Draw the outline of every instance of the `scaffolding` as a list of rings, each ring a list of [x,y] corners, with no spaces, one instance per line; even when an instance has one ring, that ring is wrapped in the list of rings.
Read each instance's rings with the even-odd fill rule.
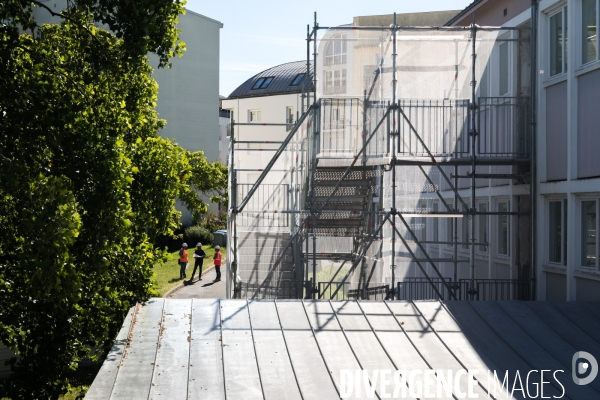
[[[533,94],[535,49],[530,44],[532,27],[481,27],[474,23],[466,27],[404,27],[393,24],[388,27],[319,27],[315,16],[314,27],[307,27],[307,75],[313,79],[301,114],[285,138],[265,141],[280,124],[259,123],[267,132],[259,139],[244,134],[244,128],[257,123],[231,122],[229,246],[227,265],[227,292],[229,297],[341,299],[355,298],[475,300],[535,298],[531,218],[534,213],[532,139],[535,119]],[[481,201],[481,197],[503,199],[496,204]]]

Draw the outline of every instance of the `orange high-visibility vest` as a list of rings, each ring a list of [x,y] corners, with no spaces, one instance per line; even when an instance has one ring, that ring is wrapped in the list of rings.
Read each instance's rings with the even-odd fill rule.
[[[187,250],[186,250],[182,248],[180,252],[180,257],[179,261],[182,262],[188,262],[188,254]]]
[[[215,266],[219,266],[221,265],[222,255],[220,252],[215,252],[214,258],[214,262]]]

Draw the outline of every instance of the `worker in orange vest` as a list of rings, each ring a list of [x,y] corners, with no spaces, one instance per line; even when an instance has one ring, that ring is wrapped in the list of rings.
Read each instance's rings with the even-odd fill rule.
[[[215,246],[214,262],[216,273],[216,278],[213,282],[219,282],[221,279],[221,275],[220,266],[221,268],[222,255],[220,251],[220,246]]]
[[[186,277],[186,276],[185,272],[187,267],[188,261],[188,254],[187,250],[188,246],[187,243],[183,243],[179,253],[180,276],[180,279],[182,279]]]

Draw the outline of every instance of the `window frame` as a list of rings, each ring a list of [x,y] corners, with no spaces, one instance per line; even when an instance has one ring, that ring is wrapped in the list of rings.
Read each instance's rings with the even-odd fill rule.
[[[254,122],[261,122],[262,120],[262,114],[260,109],[251,109],[253,110],[248,110],[248,121],[249,123]],[[258,118],[257,119],[253,119],[253,113],[257,113],[255,114]]]
[[[439,230],[440,226],[439,222],[440,218],[438,217],[432,217],[434,218],[429,218],[432,220],[431,239],[432,242],[439,242]],[[432,212],[438,213],[439,209],[439,201],[435,200],[433,201],[432,202]],[[439,243],[432,243],[432,247],[439,248]]]
[[[549,78],[553,78],[564,75],[568,72],[568,8],[566,3],[564,3],[548,14],[548,36],[549,40],[548,57],[548,66]],[[553,44],[552,29],[552,19],[559,14],[561,14],[561,47],[560,45],[561,52],[560,56],[562,57],[561,62],[561,70],[553,74],[552,71],[554,61],[552,57],[553,50],[552,49]]]
[[[600,267],[598,254],[598,250],[600,247],[599,238],[597,233],[598,229],[599,215],[599,199],[596,197],[586,197],[588,196],[579,198],[579,224],[580,222],[579,230],[581,235],[580,240],[582,246],[579,250],[579,268],[589,271],[600,272]],[[583,223],[582,219],[583,215],[583,202],[594,202],[596,215],[595,218],[595,240],[594,242],[596,251],[595,258],[595,262],[594,266],[582,265],[583,254],[582,249],[584,240],[583,235]]]
[[[338,94],[342,94],[346,93],[347,87],[347,69],[329,69],[324,71],[324,87],[323,91],[325,95]]]
[[[455,218],[451,217],[453,218],[444,218],[445,220],[445,241],[446,243],[444,247],[447,249],[453,249],[454,247],[454,220]],[[454,205],[453,201],[446,201],[450,209],[454,209]]]
[[[485,246],[479,244],[475,247],[478,254],[488,254],[490,245],[490,216],[486,214],[482,215],[477,215],[478,219],[476,226],[476,237],[478,243],[485,243],[481,235],[481,225],[482,221],[485,221],[485,226],[486,230],[485,234],[486,238],[487,246]],[[479,212],[489,212],[489,200],[481,200],[476,203],[478,213]],[[485,204],[485,211],[482,211],[481,206]],[[480,248],[485,247],[484,251]]]
[[[584,62],[583,57],[586,52],[584,48],[587,38],[587,34],[585,29],[584,18],[583,16],[584,12],[583,0],[579,2],[579,15],[578,15],[581,28],[578,34],[578,37],[580,41],[579,51],[581,52],[579,59],[579,63],[581,67],[585,67],[597,63],[600,59],[600,44],[598,38],[600,31],[599,23],[600,19],[600,0],[595,0],[596,12],[596,31],[595,58]]]
[[[512,73],[511,62],[512,58],[510,37],[506,36],[503,41],[503,39],[499,39],[500,43],[498,45],[498,56],[497,60],[498,74],[497,88],[499,97],[510,97],[512,90],[511,84],[512,80]],[[502,71],[502,50],[504,47],[506,50],[506,71]],[[502,84],[504,79],[506,79],[506,90],[502,93]]]
[[[511,255],[511,224],[510,215],[497,215],[496,222],[496,238],[495,242],[496,246],[496,256],[500,258],[509,258]],[[510,199],[506,198],[496,199],[496,212],[510,212]],[[506,253],[501,253],[501,241],[503,228],[503,224],[502,219],[506,218],[507,223],[506,230]],[[506,211],[501,211],[501,205],[506,203]]]
[[[299,86],[303,81],[306,75],[306,73],[300,73],[295,76],[290,84],[290,86]]]
[[[461,244],[459,248],[464,252],[469,251],[470,247],[469,231],[470,231],[470,220],[466,214],[461,218],[460,229],[460,240]],[[469,198],[464,200],[469,209],[471,207]],[[466,227],[466,237],[465,234],[465,225]]]
[[[548,199],[548,234],[547,238],[548,248],[547,254],[548,260],[548,264],[566,266],[568,261],[567,262],[568,253],[567,249],[568,231],[567,220],[568,222],[568,199],[556,197]],[[552,231],[551,203],[559,203],[561,231],[560,234],[560,261],[551,261],[551,249],[553,242],[551,239]]]
[[[273,76],[268,76],[266,77],[261,77],[257,79],[251,89],[252,90],[266,89],[271,84],[275,77]]]
[[[344,34],[339,34],[332,37],[326,47],[324,57],[324,66],[346,65],[348,57],[347,34],[343,33]],[[339,43],[340,44],[339,53],[338,53],[335,45]]]
[[[291,131],[294,125],[294,107],[292,106],[286,106],[285,117],[286,128],[286,132],[287,132]]]

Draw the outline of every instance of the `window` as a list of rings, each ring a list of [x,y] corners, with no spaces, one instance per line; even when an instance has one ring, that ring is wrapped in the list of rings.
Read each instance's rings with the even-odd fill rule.
[[[266,77],[264,78],[259,78],[252,87],[251,90],[259,89],[263,89],[267,88],[274,78],[275,77]]]
[[[510,227],[509,220],[509,215],[498,215],[497,226],[497,243],[498,255],[508,256],[510,243],[509,238]],[[498,204],[498,212],[503,213],[509,213],[509,201],[499,201]]]
[[[331,38],[327,46],[325,54],[325,65],[329,66],[332,65],[336,65],[345,64],[347,60],[347,38],[345,34],[341,35],[338,35]]]
[[[478,229],[478,237],[477,239],[480,244],[478,248],[479,252],[486,253],[488,248],[487,244],[489,243],[488,222],[489,215],[482,214],[478,216],[479,220]],[[481,213],[488,213],[488,202],[481,202],[478,206],[478,211]]]
[[[342,69],[338,70],[328,70],[324,71],[325,75],[325,86],[324,90],[325,94],[340,94],[346,92],[346,78],[347,74],[346,69]]]
[[[418,226],[421,231],[419,237],[421,241],[426,241],[427,239],[427,218],[425,217],[422,217],[418,218]],[[423,202],[419,202],[417,212],[422,213],[426,213],[428,212],[427,208],[427,204],[424,200]]]
[[[249,110],[248,113],[248,122],[260,122],[261,120],[261,110]]]
[[[435,217],[431,219],[433,223],[432,230],[432,241],[435,242],[439,242],[439,217]],[[432,204],[432,208],[433,212],[437,213],[439,209],[439,204],[437,201]],[[435,246],[438,246],[438,243],[434,243]]]
[[[509,67],[509,42],[502,42],[499,46],[499,95],[505,95],[509,93],[509,76],[510,72]]]
[[[598,22],[599,18],[598,14],[599,8],[598,0],[582,0],[582,11],[581,18],[582,24],[582,64],[585,64],[594,61],[598,59],[598,43],[597,39],[598,35]]]
[[[469,240],[470,218],[466,215],[464,215],[461,219],[461,249],[466,250],[470,249],[469,248]],[[467,201],[467,206],[469,206],[469,204]]]
[[[286,131],[290,131],[293,127],[294,121],[294,108],[290,106],[286,107]]]
[[[446,247],[451,248],[453,247],[454,237],[454,218],[445,218],[446,222]],[[453,205],[452,203],[448,202],[449,207],[452,209]]]
[[[479,96],[482,97],[488,97],[489,91],[488,92],[489,71],[489,66],[486,64],[482,75],[480,79],[479,86]]]
[[[567,257],[567,200],[549,201],[549,262],[563,265],[567,265],[566,255]]]
[[[567,7],[564,7],[562,10],[550,17],[550,76],[554,76],[563,73],[567,71]]]
[[[596,233],[597,219],[596,200],[592,200],[590,201],[581,201],[581,222],[582,232],[581,243],[582,247],[581,252],[581,266],[597,269],[597,242]]]
[[[290,85],[293,86],[298,86],[302,81],[305,76],[305,74],[303,73],[301,74],[299,74],[295,77]]]

